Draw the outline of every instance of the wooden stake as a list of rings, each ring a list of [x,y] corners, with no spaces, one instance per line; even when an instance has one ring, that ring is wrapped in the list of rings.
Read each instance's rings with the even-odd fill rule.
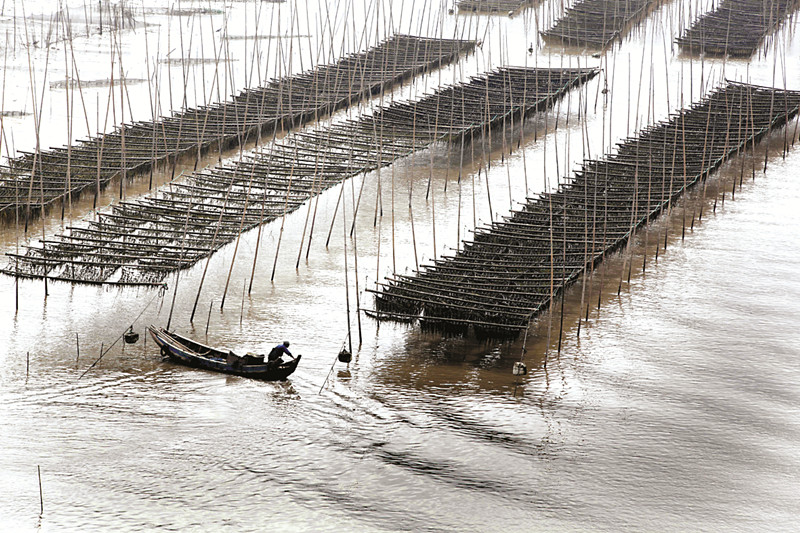
[[[37,465],[38,480],[39,484],[40,506],[40,518],[43,514],[43,493],[41,477],[41,472],[40,465]]]
[[[240,315],[240,327],[242,326],[243,320],[243,310],[245,297],[245,293],[247,285],[247,279],[245,278],[244,280],[241,304]]]

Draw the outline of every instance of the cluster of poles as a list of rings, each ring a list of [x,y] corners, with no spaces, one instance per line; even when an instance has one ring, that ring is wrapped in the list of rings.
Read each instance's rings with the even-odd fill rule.
[[[17,277],[95,284],[162,286],[167,276],[207,258],[192,312],[193,320],[212,254],[227,243],[236,242],[221,305],[225,300],[242,233],[259,228],[249,283],[252,288],[263,224],[282,218],[272,272],[274,278],[286,214],[308,204],[296,265],[311,248],[320,193],[342,184],[327,238],[329,243],[338,213],[348,241],[343,181],[369,171],[378,170],[375,223],[383,208],[380,169],[441,141],[460,152],[460,161],[480,143],[492,147],[492,136],[503,136],[503,153],[510,153],[511,140],[505,138],[533,112],[548,110],[569,91],[596,76],[597,69],[502,67],[461,84],[440,88],[419,100],[377,105],[372,113],[293,133],[277,141],[277,132],[312,122],[385,91],[418,74],[449,64],[477,48],[477,41],[396,34],[370,49],[240,92],[229,99],[159,116],[154,105],[151,120],[125,123],[127,90],[118,35],[109,37],[119,59],[110,72],[118,72],[119,110],[111,97],[106,114],[120,112],[117,129],[61,148],[40,149],[38,135],[41,117],[36,116],[37,148],[0,166],[0,216],[28,220],[60,201],[62,206],[85,191],[94,189],[95,205],[103,187],[116,178],[120,183],[120,202],[92,220],[47,239],[14,254],[2,272]],[[376,282],[374,318],[418,322],[423,328],[445,333],[502,339],[524,332],[531,320],[545,311],[583,274],[591,275],[604,257],[631,243],[633,234],[663,212],[671,212],[676,199],[735,154],[755,150],[755,143],[774,129],[786,125],[798,112],[800,93],[731,82],[698,103],[624,141],[613,155],[586,161],[571,181],[528,201],[509,216],[481,228],[451,256],[441,257],[420,269],[414,238],[415,275],[393,274],[386,282]],[[797,6],[799,0],[724,0],[718,9],[697,20],[678,42],[691,51],[737,55],[756,48]],[[565,10],[567,14],[542,34],[543,40],[604,50],[662,3],[657,0],[584,0]],[[159,165],[172,165],[172,178],[179,158],[196,158],[215,149],[219,153],[239,147],[239,159],[194,173],[136,201],[123,201],[122,186],[132,174],[152,174]],[[506,0],[461,0],[459,10],[514,13],[529,2]],[[225,78],[214,82],[225,91],[229,74],[224,44],[214,42],[215,64]],[[66,19],[58,19],[69,46],[64,46],[65,69],[78,76]],[[82,97],[80,81],[67,77],[67,95],[69,109]],[[364,190],[364,179],[358,192],[351,188],[353,210],[349,232],[352,237]],[[244,153],[245,145],[270,134],[272,142],[251,154]],[[394,255],[395,174],[393,170],[390,193]],[[595,299],[583,276],[581,309]],[[431,197],[433,246],[436,252],[436,213]],[[415,225],[409,184],[408,207],[412,233]],[[435,193],[429,180],[425,198]]]
[[[122,125],[112,132],[60,148],[24,153],[0,168],[0,216],[10,217],[23,215],[26,229],[32,213],[59,201],[63,204],[87,189],[94,188],[95,202],[102,188],[113,179],[121,178],[120,183],[133,174],[151,173],[159,163],[172,162],[173,170],[179,157],[193,154],[198,157],[214,146],[220,153],[251,141],[257,141],[264,135],[316,120],[419,73],[453,61],[461,53],[474,47],[474,42],[448,39],[434,39],[402,35],[396,35],[367,51],[349,55],[330,65],[321,65],[307,72],[273,81],[263,87],[244,90],[230,100],[177,112],[168,117]],[[121,99],[125,96],[125,85],[120,83]]]
[[[471,326],[478,338],[509,338],[526,330],[531,319],[549,307],[582,273],[590,274],[603,258],[629,243],[635,231],[674,206],[674,201],[690,187],[705,182],[705,178],[737,152],[755,152],[755,144],[774,129],[782,127],[798,114],[800,93],[731,82],[699,102],[620,144],[617,151],[603,159],[587,161],[571,180],[551,193],[544,193],[508,217],[476,232],[476,237],[454,256],[438,259],[413,276],[396,275],[376,291],[374,317],[420,323],[421,327],[449,334],[465,335]],[[587,276],[583,276],[582,306],[593,298],[585,293]]]
[[[458,0],[457,7],[460,12],[475,13],[487,13],[494,14],[498,13],[512,15],[518,12],[525,6],[533,3],[532,0]]]
[[[715,9],[698,17],[676,41],[683,52],[693,55],[704,54],[717,56],[748,57],[756,52],[766,37],[777,29],[800,5],[799,0],[723,0]],[[557,21],[554,26],[541,33],[546,42],[604,50],[620,40],[623,35],[642,20],[652,11],[663,4],[664,0],[583,0],[568,8],[565,15]]]
[[[78,9],[83,22],[79,24],[73,24],[67,11],[60,9],[46,18],[43,13],[36,17],[32,17],[31,23],[21,29],[17,23],[18,15],[26,16],[24,3],[19,3],[19,11],[17,2],[4,2],[0,7],[3,16],[12,16],[12,22],[9,29],[10,44],[14,48],[19,44],[25,45],[30,44],[38,48],[47,48],[80,37],[90,37],[116,31],[137,28],[139,24],[125,0],[115,3],[110,0],[84,0],[82,6]],[[68,31],[62,31],[68,27]]]
[[[745,58],[752,56],[759,48],[766,37],[777,29],[800,5],[799,0],[723,0],[714,10],[702,15],[676,41],[684,53]]]
[[[617,42],[628,29],[642,20],[651,11],[660,4],[661,0],[626,0],[622,1],[606,0],[584,0],[568,8],[565,15],[557,21],[554,26],[541,33],[546,42],[562,44],[568,46],[579,46],[597,49],[605,49]]]
[[[3,271],[14,276],[37,277],[74,282],[126,285],[158,285],[170,272],[191,265],[236,238],[245,231],[292,212],[310,198],[352,176],[387,165],[446,136],[462,134],[485,122],[484,114],[494,118],[525,105],[534,106],[540,102],[529,97],[545,100],[562,92],[562,85],[574,82],[568,70],[563,73],[538,72],[530,80],[531,88],[540,77],[540,84],[557,83],[552,95],[526,90],[527,79],[514,69],[475,81],[470,85],[442,91],[419,102],[395,103],[371,115],[318,130],[298,132],[251,155],[225,165],[203,169],[159,192],[133,202],[121,201],[85,227],[70,227],[67,232],[31,248],[24,254],[10,254],[14,261]],[[341,74],[325,78],[335,83],[322,93],[337,97],[347,92],[351,102],[396,80],[411,76],[412,72],[448,62],[475,47],[472,41],[413,38],[398,35],[367,53],[344,58],[341,63],[321,69]],[[496,107],[482,101],[497,93],[495,80],[499,80],[501,95],[509,95]],[[311,77],[305,73],[300,81]],[[356,77],[360,70],[366,75]]]
[[[504,129],[524,120],[524,114],[548,109],[571,88],[584,83],[599,73],[593,69],[502,68],[459,85],[447,87],[417,101],[391,103],[369,115],[337,123],[322,129],[298,132],[234,163],[200,171],[163,191],[134,202],[123,201],[85,227],[76,227],[21,254],[10,254],[14,261],[3,271],[9,275],[75,282],[127,285],[158,285],[169,273],[193,264],[239,236],[245,231],[292,212],[313,197],[351,177],[380,168],[438,142],[446,140],[460,148],[463,159],[465,150],[473,151],[475,136],[483,136],[491,143],[492,127]],[[308,254],[315,227],[317,204],[310,203],[305,224],[308,231]],[[363,196],[363,183],[354,207],[357,214]],[[326,243],[330,240],[336,215],[335,211]],[[376,218],[381,199],[376,197]],[[296,259],[299,264],[304,242]],[[392,185],[392,213],[395,207]]]

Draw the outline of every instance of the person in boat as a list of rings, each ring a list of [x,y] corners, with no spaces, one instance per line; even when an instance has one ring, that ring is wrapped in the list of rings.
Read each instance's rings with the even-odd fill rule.
[[[285,354],[294,359],[293,355],[291,353],[288,348],[290,345],[289,341],[284,341],[283,343],[276,346],[271,350],[268,356],[268,363],[275,365],[280,364],[282,355]]]

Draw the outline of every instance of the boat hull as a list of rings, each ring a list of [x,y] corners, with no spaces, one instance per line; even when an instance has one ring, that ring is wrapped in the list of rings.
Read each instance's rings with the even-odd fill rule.
[[[302,356],[298,355],[294,360],[276,365],[267,363],[259,364],[244,364],[239,356],[229,357],[229,353],[218,349],[203,345],[188,338],[151,325],[148,330],[155,343],[159,346],[162,354],[173,362],[194,368],[198,368],[255,379],[270,381],[282,381],[287,379],[296,369]]]

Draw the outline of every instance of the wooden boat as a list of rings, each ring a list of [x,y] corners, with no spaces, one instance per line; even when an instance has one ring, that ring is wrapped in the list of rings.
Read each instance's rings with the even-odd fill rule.
[[[265,362],[263,355],[248,354],[243,356],[237,355],[230,351],[213,348],[159,327],[151,325],[148,330],[164,356],[177,363],[197,368],[201,368],[251,378],[271,381],[284,380],[295,371],[302,356],[298,355],[294,360],[279,364]]]

